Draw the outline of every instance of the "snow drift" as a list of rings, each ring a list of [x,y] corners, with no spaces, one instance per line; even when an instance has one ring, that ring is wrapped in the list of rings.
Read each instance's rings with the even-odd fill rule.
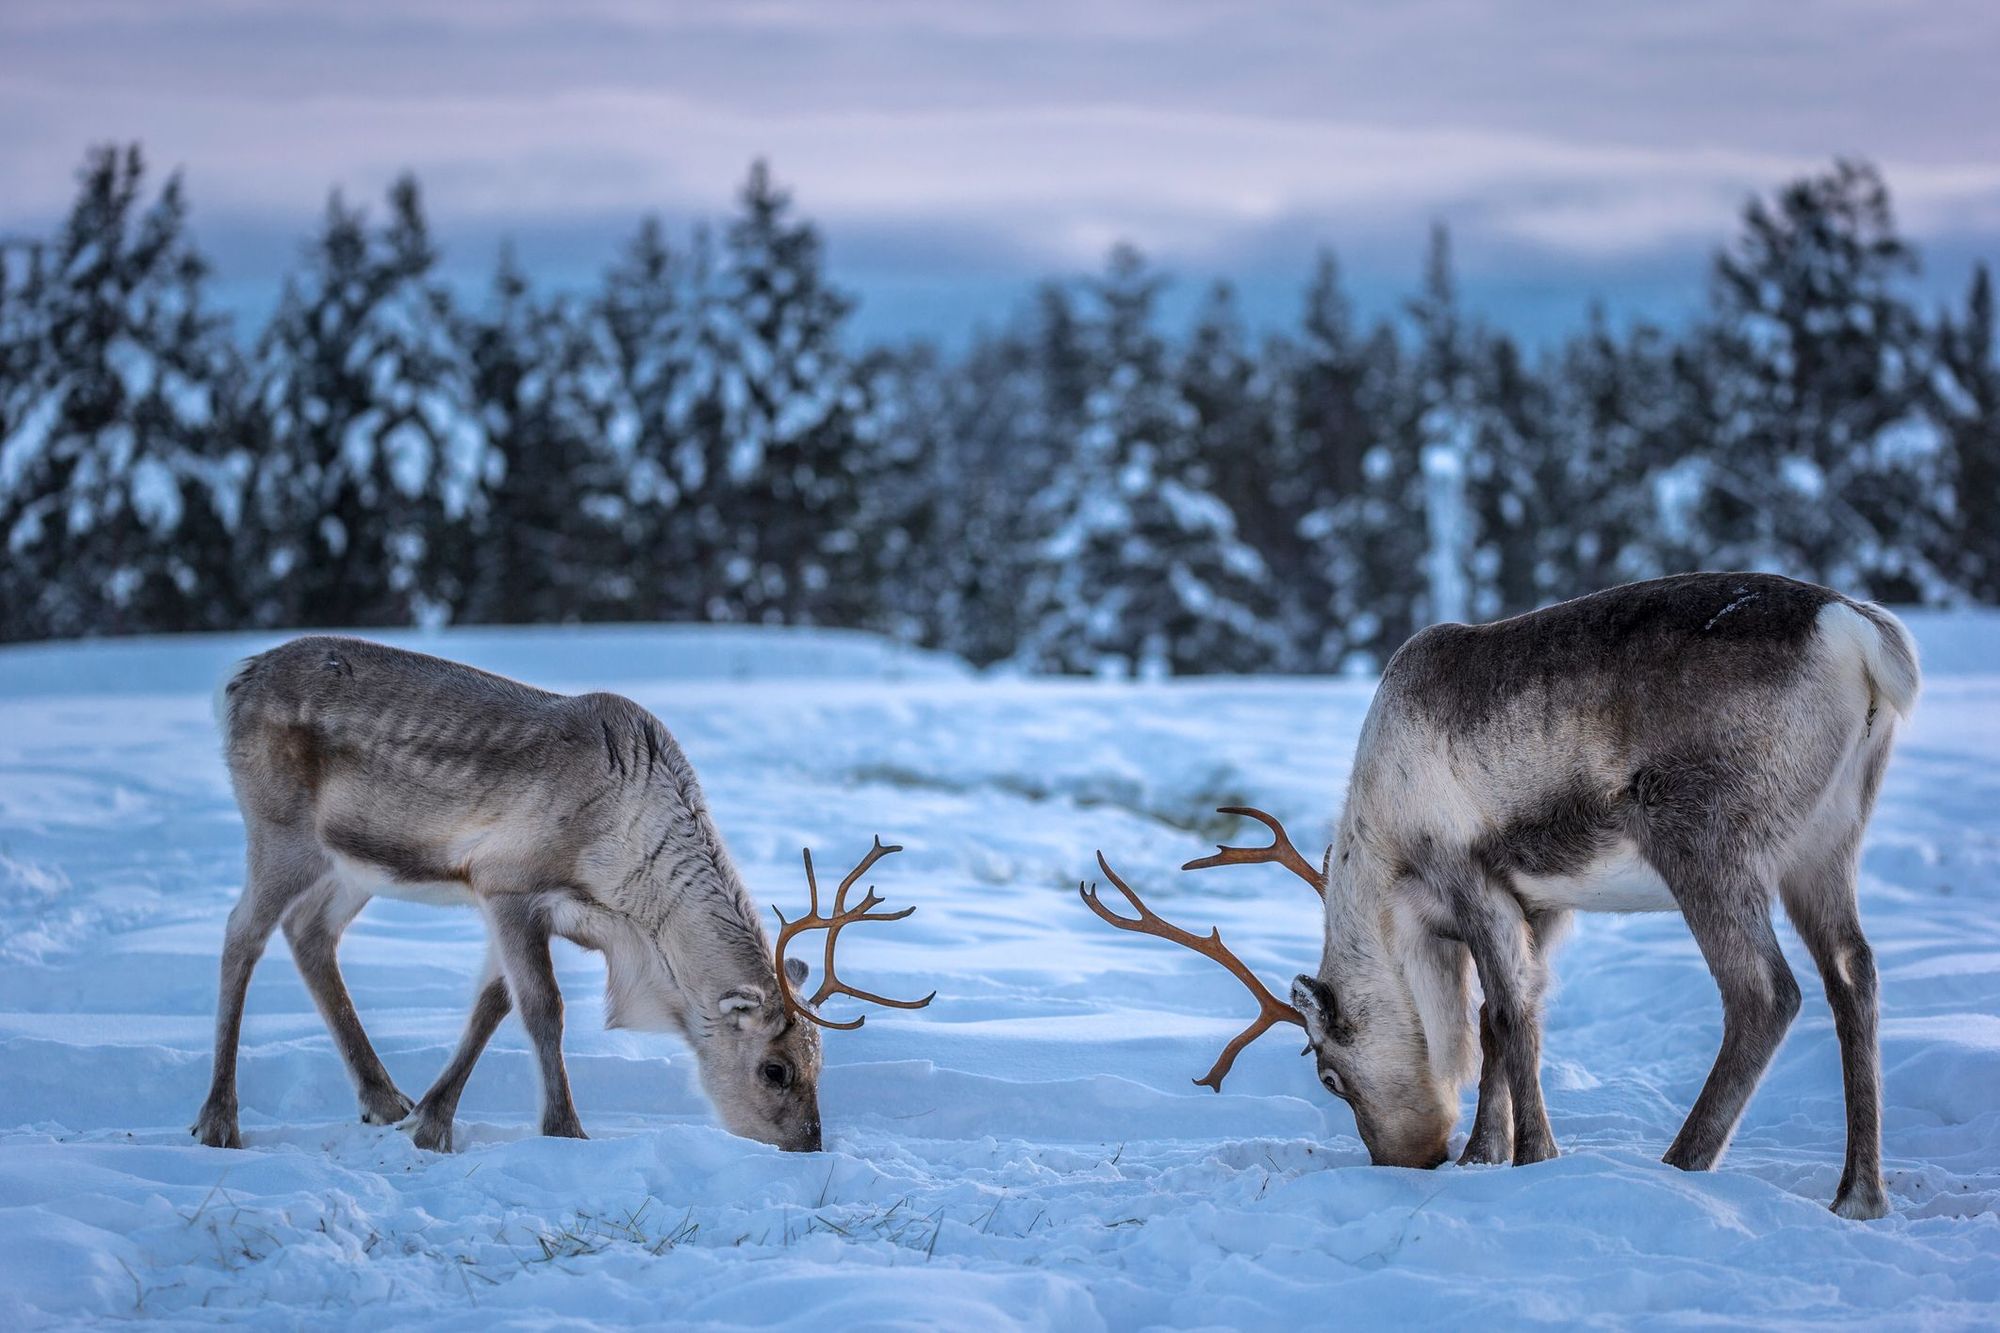
[[[1546,1038],[1545,1084],[1563,1158],[1534,1168],[1371,1168],[1348,1116],[1283,1040],[1247,1052],[1222,1097],[1190,1084],[1245,1016],[1240,987],[1199,958],[1102,928],[1074,899],[1101,845],[1162,912],[1196,928],[1214,923],[1267,979],[1281,981],[1316,957],[1316,904],[1280,870],[1185,878],[1172,869],[1226,831],[1213,806],[1254,799],[1304,833],[1332,816],[1371,685],[1352,681],[996,682],[862,636],[741,630],[456,631],[399,641],[561,688],[617,688],[657,711],[690,753],[755,895],[788,909],[803,897],[798,848],[850,861],[876,832],[909,846],[877,879],[918,913],[897,932],[854,942],[872,984],[941,994],[929,1011],[881,1014],[827,1041],[826,1153],[787,1156],[712,1126],[686,1054],[668,1037],[603,1030],[597,959],[562,951],[572,1078],[590,1142],[534,1138],[536,1074],[518,1025],[503,1027],[460,1107],[460,1155],[425,1155],[394,1130],[359,1126],[339,1060],[281,946],[268,953],[251,989],[242,1066],[244,1152],[201,1150],[185,1134],[206,1082],[220,926],[240,882],[241,834],[207,709],[215,674],[269,635],[0,650],[0,1326],[30,1328],[143,1316],[168,1322],[488,1329],[569,1320],[822,1328],[860,1322],[1080,1328],[1290,1322],[1892,1319],[1964,1327],[2000,1316],[2000,774],[2000,617],[1911,615],[1925,655],[1926,691],[1893,764],[1863,862],[1863,912],[1882,974],[1888,1220],[1851,1224],[1828,1213],[1843,1137],[1838,1050],[1808,959],[1780,927],[1809,1000],[1718,1172],[1689,1177],[1659,1164],[1718,1042],[1719,1002],[1676,917],[1586,918],[1561,956]],[[344,969],[377,1046],[406,1092],[425,1086],[456,1040],[482,949],[473,915],[379,902],[348,933]]]

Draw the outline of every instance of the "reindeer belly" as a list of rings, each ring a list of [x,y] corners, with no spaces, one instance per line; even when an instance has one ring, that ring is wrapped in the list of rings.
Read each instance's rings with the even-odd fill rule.
[[[1676,911],[1679,906],[1662,878],[1629,841],[1620,840],[1610,851],[1573,875],[1535,876],[1516,871],[1513,878],[1516,895],[1535,908],[1612,912]]]
[[[461,880],[402,879],[391,868],[336,851],[329,851],[334,868],[334,877],[343,890],[371,897],[383,897],[436,906],[472,906],[475,901],[469,885]]]

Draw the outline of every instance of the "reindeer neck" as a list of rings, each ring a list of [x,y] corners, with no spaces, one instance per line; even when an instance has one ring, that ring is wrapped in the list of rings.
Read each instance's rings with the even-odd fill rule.
[[[659,764],[633,774],[588,858],[588,896],[617,923],[606,932],[622,936],[622,957],[608,949],[615,990],[628,995],[675,994],[660,1010],[696,1042],[713,1028],[719,997],[739,987],[753,987],[774,996],[776,981],[768,939],[689,768],[676,749],[663,748]]]
[[[1350,824],[1343,819],[1329,863],[1324,910],[1327,947],[1350,955],[1380,955],[1388,946],[1385,936],[1390,900],[1385,890],[1387,869]]]
[[[775,992],[775,971],[769,943],[750,897],[691,779],[686,785],[655,780],[649,786],[633,835],[622,839],[626,863],[615,905],[654,946],[681,996],[691,1034],[701,1032],[714,1019],[717,997],[730,990],[751,985],[772,996]]]

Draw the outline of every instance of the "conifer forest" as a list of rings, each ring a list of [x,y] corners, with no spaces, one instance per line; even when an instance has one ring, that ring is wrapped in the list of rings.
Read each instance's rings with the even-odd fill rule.
[[[275,627],[666,621],[853,626],[1023,670],[1139,675],[1370,670],[1426,622],[1489,619],[1631,579],[1694,568],[1767,568],[1896,604],[2000,601],[2000,372],[1992,280],[1983,266],[1947,308],[1919,309],[1907,289],[1919,258],[1896,231],[1888,187],[1868,164],[1845,160],[1749,202],[1715,257],[1699,313],[1670,329],[1585,312],[1556,344],[1528,348],[1470,316],[1456,295],[1447,235],[1410,238],[1423,277],[1393,319],[1360,321],[1329,250],[1304,274],[1290,327],[1254,331],[1219,284],[1183,330],[1167,329],[1157,306],[1169,274],[1122,246],[1085,279],[1052,281],[962,346],[861,345],[848,327],[854,300],[828,276],[822,235],[761,162],[750,167],[729,217],[684,233],[640,220],[589,291],[545,291],[504,254],[477,300],[449,288],[415,179],[364,205],[334,195],[266,324],[245,330],[217,311],[182,180],[150,174],[136,145],[91,152],[66,217],[45,236],[6,238],[0,268],[0,640]]]

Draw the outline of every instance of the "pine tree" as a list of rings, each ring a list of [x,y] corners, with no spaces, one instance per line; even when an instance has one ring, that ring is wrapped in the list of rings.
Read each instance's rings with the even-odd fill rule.
[[[1353,518],[1367,487],[1366,461],[1378,429],[1365,341],[1358,337],[1333,253],[1322,251],[1316,261],[1295,339],[1275,339],[1265,349],[1276,383],[1274,456],[1269,477],[1270,502],[1290,522],[1290,549],[1274,546],[1264,552],[1274,571],[1286,637],[1302,669],[1337,670],[1349,656],[1349,626],[1336,611],[1337,602],[1361,590],[1335,587],[1336,572],[1356,570],[1355,553],[1347,548],[1349,536],[1335,516]]]
[[[1219,282],[1210,287],[1179,361],[1177,391],[1191,413],[1193,481],[1207,487],[1235,513],[1249,541],[1263,549],[1265,543],[1279,544],[1285,540],[1284,523],[1269,492],[1268,473],[1274,450],[1266,385],[1261,382],[1230,284]]]
[[[1526,367],[1514,342],[1503,335],[1480,338],[1475,347],[1473,425],[1466,496],[1476,535],[1472,565],[1474,617],[1481,621],[1529,611],[1569,590],[1560,562],[1547,559],[1544,544],[1549,530],[1576,518],[1548,506],[1560,484],[1562,467],[1551,436],[1547,394],[1541,379]]]
[[[1916,263],[1895,231],[1886,187],[1871,166],[1843,160],[1830,172],[1793,183],[1772,201],[1754,200],[1745,211],[1743,235],[1715,263],[1713,330],[1724,428],[1705,470],[1711,557],[1724,564],[1774,568],[1852,590],[1901,600],[1938,593],[1943,583],[1921,552],[1923,474],[1934,465],[1941,446],[1916,412],[1920,391],[1917,319],[1897,288]]]
[[[46,281],[43,247],[38,241],[0,243],[0,541],[14,530],[22,510],[31,500],[23,484],[29,459],[41,449],[42,435],[36,411],[44,368]],[[30,637],[37,629],[37,605],[41,591],[12,551],[0,544],[0,636],[0,641]]]
[[[1047,439],[1041,415],[1044,380],[1035,373],[1033,349],[1024,337],[1009,333],[977,337],[964,357],[948,366],[943,402],[946,419],[931,535],[921,559],[937,572],[940,588],[927,617],[926,640],[983,667],[1016,653],[1025,628],[1023,594],[1032,567],[1034,507]]]
[[[151,205],[144,205],[145,170],[137,147],[93,149],[80,174],[80,191],[55,240],[15,293],[21,307],[6,319],[7,435],[0,448],[7,498],[0,507],[7,556],[6,633],[14,637],[210,627],[233,620],[226,542],[218,540],[235,475],[217,430],[213,387],[228,352],[220,320],[203,305],[207,266],[188,238],[180,178],[170,176]]]
[[[1366,477],[1365,457],[1371,445],[1369,363],[1355,332],[1351,305],[1342,287],[1337,261],[1331,252],[1320,253],[1307,291],[1300,327],[1300,356],[1293,373],[1293,429],[1306,447],[1312,485],[1318,498],[1335,498],[1361,493]]]
[[[1419,624],[1435,620],[1463,622],[1473,617],[1479,588],[1473,562],[1479,538],[1477,518],[1467,497],[1478,429],[1474,372],[1475,340],[1460,314],[1450,264],[1448,235],[1441,224],[1433,228],[1426,264],[1423,294],[1409,306],[1418,336],[1417,375],[1419,456],[1423,480],[1428,595],[1416,619]]]
[[[594,320],[610,385],[609,441],[627,470],[622,505],[608,492],[603,503],[622,512],[608,515],[623,549],[622,572],[605,574],[622,591],[623,616],[655,620],[687,620],[707,617],[715,575],[728,551],[717,502],[726,488],[727,424],[714,383],[696,384],[698,367],[712,367],[718,358],[709,349],[714,297],[705,235],[687,256],[671,248],[657,219],[648,218],[605,278]]]
[[[0,241],[0,441],[11,441],[33,404],[36,373],[42,360],[46,291],[44,247],[39,241]]]
[[[1394,330],[1379,326],[1336,381],[1343,398],[1350,395],[1366,445],[1356,458],[1353,434],[1344,433],[1329,479],[1330,490],[1303,522],[1332,592],[1332,623],[1339,628],[1343,669],[1379,669],[1412,632],[1437,618],[1463,618],[1473,613],[1476,528],[1469,490],[1476,433],[1475,339],[1458,310],[1445,231],[1433,230],[1422,296],[1409,307],[1418,335],[1414,360],[1407,363]]]
[[[1982,263],[1973,275],[1962,320],[1943,315],[1938,328],[1939,360],[1943,374],[1932,381],[1938,399],[1932,410],[1947,425],[1952,502],[1949,521],[1939,526],[1939,563],[1952,571],[1957,585],[1976,599],[1989,604],[2000,602],[2000,348],[1996,348],[1996,308],[1990,270]]]
[[[947,524],[964,524],[964,457],[951,443],[951,380],[936,350],[925,343],[901,349],[878,348],[862,356],[855,369],[865,413],[857,422],[858,465],[869,480],[860,490],[855,526],[871,547],[872,605],[856,623],[910,642],[934,642],[943,606],[955,600],[954,562],[940,543]]]
[[[1551,448],[1555,465],[1544,504],[1548,517],[1540,547],[1540,561],[1556,574],[1556,583],[1544,589],[1544,598],[1559,599],[1677,570],[1682,566],[1667,552],[1659,513],[1662,494],[1687,442],[1676,429],[1670,353],[1657,330],[1642,325],[1621,341],[1611,330],[1602,307],[1592,305],[1586,330],[1566,345],[1552,375]]]
[[[1426,479],[1422,466],[1421,400],[1394,329],[1379,325],[1358,352],[1361,371],[1355,394],[1370,442],[1362,457],[1359,490],[1334,493],[1303,520],[1301,530],[1312,543],[1329,589],[1331,631],[1317,663],[1322,669],[1379,670],[1399,646],[1425,622],[1430,593]],[[1337,642],[1340,661],[1329,660]]]
[[[707,395],[721,428],[713,437],[729,444],[725,475],[707,484],[727,483],[725,528],[732,547],[720,569],[729,616],[772,623],[860,624],[872,608],[880,562],[879,533],[863,530],[863,496],[878,480],[883,460],[861,429],[869,414],[862,386],[840,343],[853,302],[825,277],[822,241],[814,225],[794,218],[789,199],[761,161],[753,166],[725,235],[724,312],[729,331]]]
[[[1178,389],[1192,414],[1191,466],[1186,481],[1211,494],[1226,507],[1241,538],[1258,556],[1266,572],[1256,600],[1257,612],[1283,644],[1266,663],[1270,669],[1295,669],[1304,658],[1303,646],[1289,631],[1299,622],[1298,599],[1309,563],[1309,549],[1297,529],[1306,509],[1296,461],[1284,455],[1274,383],[1252,351],[1228,283],[1212,286],[1181,358]]]
[[[1099,314],[1091,331],[1091,383],[1073,463],[1054,479],[1048,512],[1055,518],[1028,593],[1032,619],[1023,651],[1035,665],[1069,671],[1113,670],[1143,674],[1256,670],[1269,664],[1283,649],[1269,618],[1268,571],[1253,549],[1239,537],[1231,509],[1201,484],[1192,412],[1177,390],[1153,317],[1161,280],[1130,247],[1118,247],[1092,293]]]
[[[630,588],[611,579],[622,566],[621,526],[629,514],[625,465],[606,444],[608,409],[600,386],[606,378],[586,326],[564,302],[538,300],[508,254],[502,254],[488,309],[463,327],[475,401],[493,460],[477,513],[471,581],[462,618],[479,623],[562,623],[616,616],[629,604]]]
[[[1014,329],[976,337],[963,358],[944,368],[945,383],[933,397],[947,416],[937,444],[932,517],[923,561],[940,580],[927,640],[983,666],[1021,653],[1033,611],[1028,598],[1041,566],[1041,550],[1065,518],[1054,498],[1060,478],[1073,466],[1072,451],[1081,435],[1089,375],[1085,334],[1068,291],[1048,283],[1038,290],[1029,313]]]
[[[449,297],[431,274],[437,260],[414,181],[405,176],[389,192],[387,221],[377,230],[334,194],[320,232],[308,248],[306,274],[288,286],[258,351],[258,397],[273,435],[253,477],[252,511],[268,546],[263,594],[267,617],[289,624],[386,625],[450,618],[470,578],[468,511],[490,464]]]

